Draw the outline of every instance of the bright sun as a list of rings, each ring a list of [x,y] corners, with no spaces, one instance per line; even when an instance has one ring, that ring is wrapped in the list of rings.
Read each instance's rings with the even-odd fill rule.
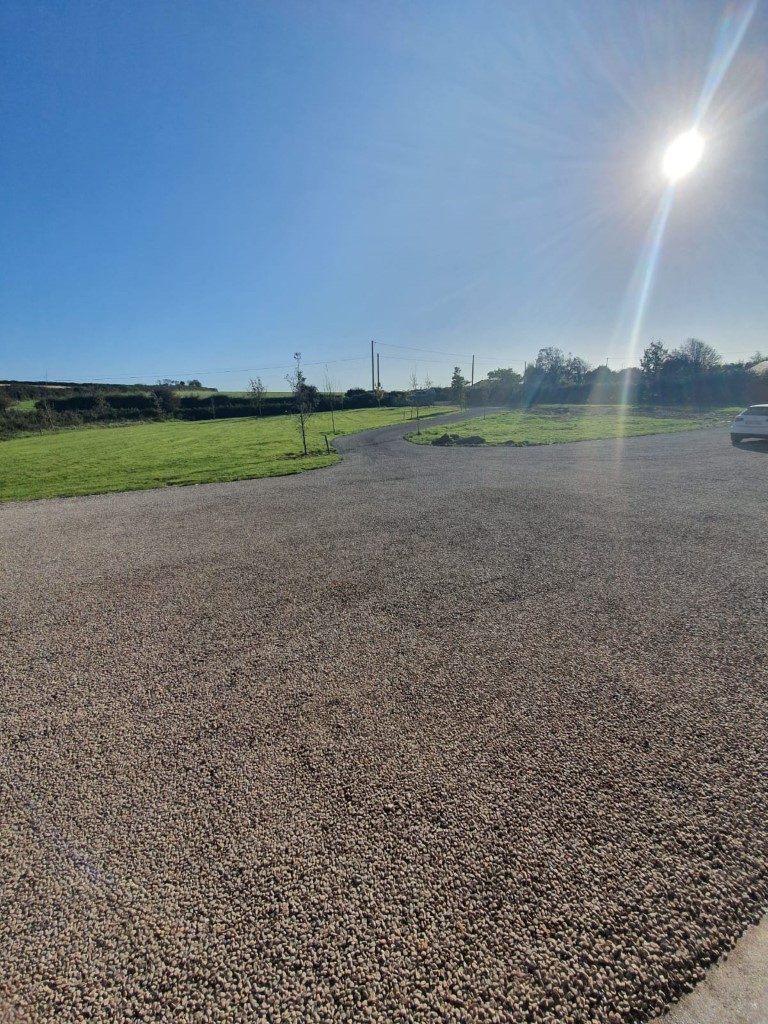
[[[698,130],[694,128],[680,135],[674,139],[665,152],[662,163],[662,170],[671,182],[675,182],[695,168],[702,156],[705,143],[704,139]]]

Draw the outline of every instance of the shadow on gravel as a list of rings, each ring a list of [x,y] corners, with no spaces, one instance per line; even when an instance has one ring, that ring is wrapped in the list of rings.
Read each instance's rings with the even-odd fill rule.
[[[737,447],[740,451],[745,452],[768,455],[768,440],[750,439],[741,442]]]

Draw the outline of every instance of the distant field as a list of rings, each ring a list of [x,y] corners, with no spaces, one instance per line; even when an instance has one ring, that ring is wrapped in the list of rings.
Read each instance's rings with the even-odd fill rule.
[[[235,397],[250,397],[250,392],[245,390],[235,391],[222,391],[206,388],[198,389],[197,388],[173,388],[180,397],[194,396],[192,397],[214,398],[226,396]],[[50,387],[51,397],[64,397],[76,393],[73,388],[61,387]],[[30,409],[34,408],[36,399],[24,399],[14,403],[16,408]],[[264,397],[286,397],[290,395],[291,391],[266,391]],[[151,387],[137,389],[133,392],[144,395],[151,393]],[[123,391],[114,387],[113,393],[131,394],[130,390]]]
[[[409,434],[407,439],[420,444],[429,444],[446,433],[463,437],[479,436],[492,445],[516,444],[521,445],[536,445],[673,432],[727,424],[738,409],[719,409],[702,412],[689,409],[651,409],[615,406],[575,406],[537,406],[532,412],[512,411],[481,416],[446,427],[429,427],[421,431],[420,435]]]
[[[220,391],[206,388],[198,389],[197,388],[173,388],[180,398],[187,397],[214,398],[227,397],[248,398],[252,394],[247,390]],[[13,403],[14,407],[21,410],[30,411],[34,409],[37,399],[23,399]],[[74,389],[63,387],[50,387],[51,397],[66,397],[75,393]],[[289,391],[266,391],[265,397],[287,397],[292,393]],[[136,389],[132,392],[143,395],[151,393],[151,387]],[[129,390],[122,391],[117,388],[105,393],[132,394]]]
[[[223,396],[236,397],[242,398],[251,396],[251,392],[246,390],[221,391],[209,389],[195,389],[181,388],[176,390],[180,397],[189,396],[196,396],[206,398]],[[265,391],[265,397],[287,397],[291,395],[291,391],[288,390],[284,391]],[[344,392],[333,392],[339,397]]]
[[[215,398],[220,396],[239,397],[250,397],[251,393],[248,391],[215,391],[211,389],[199,389],[179,388],[175,389],[180,397],[193,396],[191,397]],[[290,395],[291,391],[266,391],[264,397],[286,397]]]
[[[0,501],[18,500],[142,489],[177,484],[189,484],[283,475],[329,465],[341,458],[335,453],[327,454],[323,434],[331,431],[331,413],[320,413],[311,418],[309,429],[310,456],[301,457],[299,435],[292,417],[239,418],[197,422],[171,421],[125,426],[78,428],[0,441]],[[339,412],[334,415],[337,435],[405,421],[411,410],[383,408]],[[432,415],[453,411],[450,407],[436,407],[427,414]]]

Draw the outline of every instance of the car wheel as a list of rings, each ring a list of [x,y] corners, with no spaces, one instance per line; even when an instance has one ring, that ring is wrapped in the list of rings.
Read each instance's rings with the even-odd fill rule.
[[[731,441],[733,445],[739,445],[744,438],[744,435],[738,434],[731,434]]]

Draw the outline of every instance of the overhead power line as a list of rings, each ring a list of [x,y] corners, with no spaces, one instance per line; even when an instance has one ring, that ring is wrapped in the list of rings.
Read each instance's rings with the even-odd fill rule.
[[[204,376],[270,372],[291,369],[293,363],[260,366],[220,368],[208,368],[170,372],[148,371],[138,374],[115,373],[111,375],[91,378],[94,383],[125,381],[145,382],[158,378],[200,378]],[[400,350],[468,360],[472,359],[472,354],[450,352],[376,341],[376,345]],[[304,367],[367,362],[369,357],[357,356],[332,359],[321,359],[303,362]],[[499,357],[494,358],[475,356],[476,362],[495,365],[499,364]],[[414,361],[409,357],[392,355],[387,358],[394,360],[409,362]],[[417,362],[429,362],[436,364],[437,360],[418,359]],[[510,360],[512,364],[523,360]]]
[[[412,346],[377,341],[376,345],[387,347],[411,351],[428,353],[446,356],[452,358],[458,358],[468,360],[473,358],[473,353],[463,353],[447,352],[443,350],[435,350]],[[496,357],[478,356],[474,355],[475,361],[490,364],[496,364],[504,357],[494,356]],[[521,363],[525,360],[518,359],[507,361]]]
[[[206,376],[221,374],[266,372],[270,371],[291,369],[293,364],[281,364],[269,366],[228,368],[224,369],[201,369],[190,371],[177,371],[173,374],[156,371],[147,371],[142,374],[131,375],[118,373],[105,377],[93,378],[93,382],[111,382],[117,379],[144,381],[152,377],[171,377],[175,376],[180,378]],[[339,363],[359,362],[366,361],[364,357],[349,357],[335,360],[330,359],[302,362],[303,366],[328,365]]]

